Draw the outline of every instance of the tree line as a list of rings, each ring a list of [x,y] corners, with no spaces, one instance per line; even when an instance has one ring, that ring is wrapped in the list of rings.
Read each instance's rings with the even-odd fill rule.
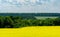
[[[0,16],[0,28],[17,28],[30,26],[60,26],[60,18],[59,17],[57,18],[53,18],[52,20],[52,18],[40,19],[36,19],[32,17],[30,17],[34,19],[30,19],[25,17],[25,19],[21,16]]]

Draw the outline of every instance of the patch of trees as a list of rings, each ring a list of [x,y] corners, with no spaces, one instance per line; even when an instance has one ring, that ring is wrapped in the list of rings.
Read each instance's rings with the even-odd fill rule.
[[[60,26],[60,18],[52,18],[54,19],[50,18],[47,18],[43,20],[44,19],[34,19],[36,18],[32,19],[33,18],[32,16],[29,20],[29,17],[28,17],[24,19],[23,17],[19,16],[0,16],[0,28],[17,28],[29,26]]]

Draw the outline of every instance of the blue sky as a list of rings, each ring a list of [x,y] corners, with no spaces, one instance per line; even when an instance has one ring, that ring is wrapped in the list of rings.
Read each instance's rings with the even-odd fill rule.
[[[0,0],[0,12],[21,12],[19,13],[24,12],[24,13],[27,12],[32,12],[30,13],[34,12],[37,13],[37,12],[41,13],[42,11],[42,13],[47,12],[53,13],[51,12],[55,13],[58,12],[56,13],[60,13],[60,0]]]

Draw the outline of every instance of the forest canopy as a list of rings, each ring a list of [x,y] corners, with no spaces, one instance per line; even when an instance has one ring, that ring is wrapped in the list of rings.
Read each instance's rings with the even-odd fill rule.
[[[53,18],[47,18],[43,20],[44,19],[37,19],[33,17],[28,17],[16,16],[0,16],[0,28],[17,28],[30,26],[60,26],[60,18],[58,18],[60,17],[56,18],[51,19]]]

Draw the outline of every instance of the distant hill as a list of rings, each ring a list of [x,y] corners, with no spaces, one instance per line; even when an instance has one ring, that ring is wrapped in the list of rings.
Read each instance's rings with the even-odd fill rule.
[[[50,16],[54,17],[55,16],[60,17],[60,13],[0,13],[0,16],[21,16],[25,17],[34,16]]]

